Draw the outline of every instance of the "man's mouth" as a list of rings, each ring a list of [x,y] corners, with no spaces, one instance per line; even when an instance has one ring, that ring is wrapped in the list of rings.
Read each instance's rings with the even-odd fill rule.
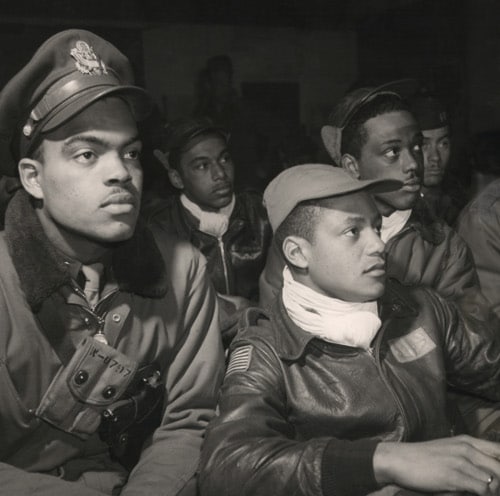
[[[135,206],[137,203],[136,197],[131,193],[127,191],[123,191],[121,192],[117,192],[113,193],[107,197],[105,201],[101,205],[101,207],[105,207],[111,205],[131,205]]]
[[[419,178],[416,177],[409,180],[405,181],[402,188],[404,191],[413,192],[417,192],[420,190],[421,182]]]
[[[369,274],[375,277],[379,277],[385,275],[386,270],[386,266],[385,262],[380,262],[373,265],[364,271],[365,274]]]

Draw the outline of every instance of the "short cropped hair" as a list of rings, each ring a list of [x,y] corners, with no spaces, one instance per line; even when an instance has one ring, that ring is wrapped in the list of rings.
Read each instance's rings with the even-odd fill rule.
[[[362,148],[368,140],[368,135],[364,123],[374,117],[395,111],[406,111],[411,112],[408,106],[402,99],[395,95],[382,94],[375,97],[370,101],[364,105],[356,112],[342,132],[341,151],[342,155],[347,153],[358,159],[360,158]]]
[[[277,228],[274,235],[275,240],[287,264],[289,263],[283,252],[283,242],[289,236],[296,236],[306,239],[309,243],[313,243],[317,227],[318,221],[321,215],[320,207],[326,207],[329,203],[332,197],[317,199],[303,201],[296,205],[281,224]]]

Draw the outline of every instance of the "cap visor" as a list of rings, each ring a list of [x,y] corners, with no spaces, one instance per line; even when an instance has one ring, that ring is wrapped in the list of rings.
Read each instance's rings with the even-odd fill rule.
[[[397,191],[403,187],[404,183],[398,180],[388,179],[377,179],[373,180],[360,180],[361,185],[360,190],[366,190],[370,193],[374,194],[385,193],[393,191]]]
[[[150,114],[152,109],[152,100],[146,91],[139,87],[135,86],[98,86],[86,89],[74,95],[62,104],[60,110],[43,123],[40,131],[45,133],[58,127],[95,102],[105,97],[112,96],[117,96],[123,98],[129,105],[134,118],[138,121],[142,120]]]

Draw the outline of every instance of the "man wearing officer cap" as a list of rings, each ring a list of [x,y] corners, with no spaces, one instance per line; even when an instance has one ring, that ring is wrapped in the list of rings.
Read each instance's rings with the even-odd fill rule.
[[[204,427],[213,414],[223,361],[216,311],[216,302],[201,255],[186,244],[158,235],[157,239],[137,221],[142,188],[141,143],[135,122],[149,113],[150,101],[145,91],[134,85],[129,61],[111,43],[83,29],[60,32],[45,42],[29,62],[0,92],[1,173],[19,175],[23,188],[12,199],[7,210],[5,231],[0,236],[1,390],[0,394],[1,470],[2,491],[8,494],[86,495],[111,494],[195,494],[194,478]]]
[[[438,493],[445,490],[478,494],[498,494],[500,471],[500,444],[467,436],[449,437],[451,428],[446,412],[447,383],[496,400],[500,399],[500,336],[497,328],[476,319],[465,317],[458,308],[426,288],[409,288],[393,280],[386,281],[384,242],[380,239],[381,217],[370,194],[388,194],[401,188],[402,182],[388,179],[357,180],[339,168],[318,164],[305,164],[281,172],[265,189],[264,200],[277,243],[285,258],[284,286],[268,310],[249,309],[234,340],[219,403],[220,415],[209,425],[202,452],[199,483],[203,496],[258,495],[345,495],[392,494]]]
[[[399,190],[374,195],[375,201],[383,217],[381,237],[387,243],[388,273],[404,284],[423,285],[435,288],[443,297],[455,299],[460,297],[471,288],[477,288],[477,277],[471,255],[466,245],[456,233],[443,222],[435,218],[420,198],[422,171],[422,137],[419,127],[401,94],[408,94],[416,88],[413,80],[401,80],[377,87],[365,87],[356,89],[346,94],[334,108],[326,124],[321,131],[323,143],[336,165],[342,167],[357,179],[396,179],[404,184]],[[277,292],[281,284],[281,270],[284,263],[273,243],[260,283],[261,304],[267,304]]]

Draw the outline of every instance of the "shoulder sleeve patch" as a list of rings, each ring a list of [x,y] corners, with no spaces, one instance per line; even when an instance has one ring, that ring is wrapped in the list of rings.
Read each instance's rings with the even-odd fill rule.
[[[253,346],[247,345],[238,348],[232,352],[230,356],[230,360],[226,372],[226,377],[235,372],[244,372],[248,370],[251,360]]]
[[[436,344],[422,327],[419,327],[403,337],[392,340],[389,343],[390,349],[397,360],[401,363],[417,360],[430,352],[436,348]]]

